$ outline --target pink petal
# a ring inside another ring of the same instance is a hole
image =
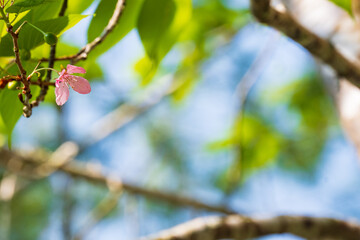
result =
[[[84,78],[79,76],[67,75],[66,74],[66,79],[68,84],[77,92],[81,94],[87,94],[91,92],[91,87],[88,81]]]
[[[74,73],[86,73],[86,70],[84,68],[68,64],[66,69],[67,73],[71,74]]]
[[[67,84],[63,81],[59,81],[57,80],[55,84],[56,86],[55,91],[56,101],[57,105],[61,106],[62,105],[68,100],[69,94],[69,90]]]

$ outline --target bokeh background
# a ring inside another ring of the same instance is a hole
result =
[[[98,163],[115,173],[124,180],[133,184],[191,197],[207,203],[227,205],[240,213],[258,216],[292,214],[360,219],[359,202],[360,167],[355,151],[342,132],[332,100],[318,71],[317,63],[304,49],[276,31],[255,22],[248,12],[248,1],[193,0],[193,17],[183,38],[166,56],[153,80],[145,85],[141,76],[141,60],[145,54],[137,31],[133,30],[118,44],[99,58],[97,66],[87,66],[98,71],[90,77],[93,91],[88,95],[81,95],[71,92],[69,101],[60,109],[52,104],[44,104],[36,110],[30,119],[21,118],[16,126],[13,138],[13,148],[28,150],[42,148],[52,151],[65,141],[87,142],[89,134],[106,114],[126,103],[138,105],[157,102],[132,121],[102,140],[88,147],[76,158],[80,161]],[[91,212],[107,194],[106,188],[57,173],[48,178],[32,182],[9,202],[1,203],[2,236],[8,239],[66,239],[69,230],[73,235],[79,233]],[[168,228],[196,217],[216,214],[195,209],[179,207],[133,195],[124,192],[119,198],[117,206],[111,213],[85,232],[82,239],[92,240],[133,239]],[[91,20],[91,15],[62,36],[62,42],[80,49],[86,43],[87,27]],[[171,94],[163,96],[174,78],[181,82]],[[83,13],[91,14],[96,10],[97,0]],[[285,235],[260,239],[298,239]]]

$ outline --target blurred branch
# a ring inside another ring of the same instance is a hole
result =
[[[151,190],[131,184],[123,182],[119,179],[115,178],[108,174],[103,174],[104,170],[99,166],[92,164],[82,164],[76,161],[72,161],[65,165],[55,166],[48,162],[48,168],[63,172],[73,177],[78,178],[105,185],[111,188],[111,186],[122,186],[123,190],[127,191],[130,193],[157,200],[180,206],[189,207],[227,214],[235,213],[236,212],[226,207],[208,204],[186,197],[178,196],[173,193],[167,193],[163,191]],[[48,154],[42,154],[42,156],[33,154],[26,154],[26,156],[22,156],[19,154],[0,147],[0,164],[4,165],[8,170],[20,175],[24,175],[28,177],[34,175],[33,170],[37,168],[41,164],[46,164],[47,159],[49,158]]]
[[[82,227],[78,232],[73,239],[76,240],[80,240],[84,238],[90,231],[92,229],[111,212],[118,205],[118,201],[120,197],[122,194],[122,186],[120,185],[115,184],[113,187],[109,187],[109,192],[107,196],[92,210],[86,218],[85,222]]]
[[[236,101],[237,101],[238,114],[235,120],[236,121],[240,120],[240,134],[236,145],[234,150],[236,154],[229,172],[229,181],[228,186],[226,190],[226,197],[230,196],[236,188],[241,180],[243,171],[242,164],[244,161],[244,155],[245,149],[242,148],[243,143],[244,115],[245,115],[246,105],[248,98],[250,92],[261,75],[266,68],[266,66],[269,62],[271,56],[272,57],[276,49],[276,44],[280,37],[279,33],[272,33],[269,38],[263,47],[259,52],[251,65],[241,79],[236,87],[235,92]],[[236,123],[234,121],[234,126]]]
[[[105,39],[112,31],[116,26],[120,18],[124,8],[125,8],[125,0],[118,0],[114,10],[113,14],[104,30],[99,37],[96,38],[91,42],[85,45],[77,54],[55,58],[54,60],[58,61],[63,60],[71,60],[71,63],[74,64],[81,60],[86,60],[88,56],[89,53],[105,40]],[[49,61],[49,59],[45,58],[44,58],[39,61]]]
[[[256,219],[235,215],[224,217],[211,217],[199,218],[185,223],[159,233],[153,236],[142,238],[142,240],[176,240],[199,239],[204,240],[227,239],[234,239],[241,240],[250,239],[275,234],[289,233],[307,239],[321,239],[356,240],[360,239],[360,225],[354,223],[328,218],[321,218],[297,216],[282,216],[266,219]]]
[[[11,221],[12,216],[11,205],[11,201],[16,191],[18,178],[15,174],[9,173],[9,174],[5,172],[4,175],[1,180],[0,185],[0,207],[1,211],[0,218],[1,223],[0,228],[0,239],[2,239],[6,240],[10,239]]]
[[[147,93],[143,94],[144,98],[138,103],[127,103],[123,104],[97,121],[90,129],[90,131],[86,138],[83,145],[82,144],[80,148],[80,152],[88,148],[101,141],[116,131],[120,129],[151,109],[159,103],[166,97],[170,95],[175,92],[178,88],[182,86],[183,82],[178,80],[177,76],[170,75],[166,75],[160,80],[166,83],[162,86],[157,86],[155,91],[150,91]]]
[[[268,24],[282,32],[300,44],[311,53],[333,68],[337,72],[339,76],[347,78],[351,83],[360,88],[360,70],[359,66],[341,54],[329,40],[323,39],[304,27],[289,14],[285,12],[281,12],[273,8],[270,0],[251,0],[251,6],[252,14],[262,23]]]
[[[63,187],[62,196],[61,196],[63,201],[62,202],[62,222],[61,226],[63,238],[65,240],[70,240],[72,236],[73,215],[74,208],[75,204],[75,201],[72,196],[72,189],[73,179],[71,178],[67,178]]]

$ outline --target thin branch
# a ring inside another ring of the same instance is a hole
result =
[[[125,0],[118,0],[114,11],[112,16],[104,30],[104,32],[98,37],[81,49],[75,58],[71,60],[74,64],[79,61],[87,59],[89,53],[97,46],[102,42],[104,41],[106,37],[110,34],[117,24],[119,20],[124,8],[125,8]]]
[[[105,39],[112,31],[116,26],[118,22],[125,7],[125,0],[118,0],[114,10],[113,14],[104,30],[99,37],[96,38],[91,42],[85,45],[78,53],[73,55],[55,58],[53,59],[57,61],[64,60],[71,60],[71,63],[74,64],[81,60],[86,60],[88,56],[89,53],[105,40]],[[42,61],[48,61],[51,59],[43,58],[39,60]]]
[[[73,177],[82,179],[101,184],[109,187],[114,186],[122,186],[123,190],[133,194],[170,203],[175,205],[199,209],[227,214],[235,213],[236,212],[226,207],[208,204],[186,197],[178,196],[173,193],[167,193],[163,191],[151,190],[145,188],[121,181],[120,179],[116,178],[114,174],[103,174],[104,171],[101,167],[90,164],[83,164],[77,161],[73,161],[65,165],[57,166],[59,165],[54,166],[49,162],[48,168],[63,172]],[[26,156],[21,156],[17,153],[2,148],[0,151],[0,163],[9,170],[17,174],[24,175],[27,177],[35,177],[33,171],[38,166],[45,163],[49,156],[48,154],[43,154],[40,156],[35,156],[27,153]]]
[[[62,192],[62,222],[61,226],[63,238],[64,240],[68,240],[72,239],[72,229],[73,217],[73,213],[75,206],[76,203],[74,197],[73,199],[72,190],[72,185],[74,182],[72,178],[67,178]]]
[[[235,92],[236,102],[237,100],[238,115],[235,120],[236,121],[240,120],[240,133],[235,148],[234,146],[235,155],[229,175],[229,182],[226,191],[226,197],[230,196],[236,188],[243,177],[243,173],[242,164],[245,161],[244,156],[245,149],[242,148],[243,143],[244,123],[244,119],[247,101],[250,92],[261,75],[266,68],[266,64],[268,64],[270,59],[273,55],[276,50],[276,44],[280,37],[279,33],[273,33],[269,38],[264,47],[260,50],[255,59],[251,65],[241,79],[236,87]]]
[[[49,83],[52,77],[52,70],[49,69],[52,69],[54,67],[56,54],[56,44],[50,47],[50,50],[48,62],[48,66],[49,70],[47,70],[47,73],[44,83]],[[35,107],[39,105],[41,103],[40,102],[44,101],[46,95],[48,91],[49,86],[45,84],[41,84],[41,89],[39,94],[36,99],[32,103],[32,107]],[[66,10],[68,5],[68,0],[64,0],[60,11],[58,15],[60,17],[64,16]]]
[[[266,219],[254,219],[237,215],[223,217],[211,217],[199,218],[185,223],[159,233],[153,236],[142,238],[142,240],[178,240],[199,239],[204,240],[227,239],[235,239],[240,240],[251,239],[274,234],[280,234],[287,233],[307,239],[311,239],[356,240],[360,239],[360,225],[350,222],[328,218],[321,218],[298,216],[282,216]]]
[[[14,31],[13,27],[9,21],[8,17],[5,13],[3,8],[0,7],[0,13],[2,17],[6,24],[8,33],[11,35],[13,43],[13,49],[15,57],[15,62],[17,65],[20,72],[21,78],[21,80],[24,86],[22,92],[25,96],[25,100],[22,101],[22,102],[24,106],[23,111],[23,115],[26,117],[30,117],[32,113],[32,108],[30,103],[29,102],[32,96],[31,93],[29,81],[31,81],[27,78],[26,71],[23,66],[20,58],[18,42],[18,30]]]
[[[86,149],[101,141],[133,121],[143,114],[144,114],[158,104],[165,98],[173,93],[182,86],[184,80],[178,80],[182,78],[179,78],[171,74],[170,75],[166,75],[159,80],[164,85],[158,86],[155,90],[151,89],[143,94],[142,100],[137,102],[130,102],[123,104],[100,119],[92,126],[90,131],[87,135],[86,139],[81,147],[81,151]]]
[[[347,78],[351,83],[360,88],[360,66],[343,56],[329,40],[323,39],[304,27],[289,14],[280,12],[270,6],[270,0],[251,0],[251,6],[252,14],[262,23],[268,24],[282,32],[300,44],[315,56],[322,60],[325,63],[331,66],[337,72],[339,76]]]
[[[75,235],[73,238],[75,240],[79,240],[84,239],[85,236],[88,235],[91,230],[97,225],[109,214],[115,209],[118,204],[119,199],[122,194],[122,186],[120,186],[116,189],[110,190],[107,196],[105,196],[103,200],[90,212],[86,218],[84,223],[80,230]]]

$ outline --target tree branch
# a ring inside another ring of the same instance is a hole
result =
[[[60,171],[65,173],[73,177],[82,179],[107,186],[110,188],[117,188],[121,187],[130,193],[153,199],[164,201],[175,205],[200,209],[227,214],[232,214],[236,212],[226,207],[202,203],[202,202],[185,197],[179,196],[173,193],[167,193],[162,191],[152,190],[121,181],[112,174],[103,174],[104,170],[100,167],[89,164],[82,164],[76,161],[70,162],[64,165],[55,164],[46,160],[50,158],[48,154],[43,154],[36,156],[27,153],[25,157],[19,154],[0,147],[0,163],[10,171],[31,178],[42,177],[47,175],[33,170],[37,170],[39,165],[43,167],[47,162],[47,172]],[[53,171],[48,170],[53,168]]]
[[[282,216],[266,219],[256,219],[235,215],[223,217],[211,217],[199,218],[185,223],[168,230],[163,231],[156,235],[143,238],[140,240],[178,240],[199,239],[204,240],[227,239],[234,239],[241,240],[250,239],[275,234],[287,233],[307,239],[321,239],[356,240],[360,239],[360,225],[350,222],[328,218],[321,218],[298,216]]]
[[[21,80],[24,86],[23,89],[22,93],[19,93],[20,99],[24,106],[23,109],[23,115],[26,117],[30,117],[32,113],[32,108],[30,103],[29,102],[32,96],[31,93],[30,86],[29,82],[30,82],[26,75],[26,71],[23,66],[20,58],[18,42],[19,33],[19,29],[15,31],[14,32],[13,27],[9,21],[8,17],[5,13],[3,8],[1,6],[0,8],[0,13],[7,26],[7,31],[10,35],[12,37],[13,45],[13,49],[15,57],[15,63],[17,64],[19,72],[20,72]],[[25,99],[24,101],[21,94],[25,94]]]
[[[112,31],[116,26],[118,22],[125,7],[125,0],[118,0],[114,10],[113,14],[104,30],[99,37],[96,38],[91,42],[87,44],[76,54],[68,56],[64,56],[53,59],[56,61],[70,60],[72,64],[74,64],[81,60],[86,60],[88,56],[89,53],[105,40],[105,39]],[[42,61],[48,61],[51,59],[43,58],[39,60]]]
[[[45,83],[40,85],[41,87],[40,93],[39,94],[37,98],[31,103],[32,107],[35,107],[39,105],[41,103],[40,102],[44,101],[46,95],[48,91],[48,85],[44,84],[50,82],[52,76],[52,70],[48,69],[47,72],[46,77],[43,83]],[[53,68],[55,63],[56,51],[56,44],[50,47],[50,50],[48,62],[48,68]],[[60,17],[64,16],[66,10],[68,5],[68,0],[64,0],[60,11],[58,15]]]
[[[125,8],[125,0],[118,0],[114,11],[113,14],[104,30],[104,32],[98,37],[81,49],[71,61],[74,65],[78,61],[87,59],[89,53],[97,46],[102,42],[103,42],[106,37],[110,34],[117,24],[119,20],[124,8]]]
[[[125,103],[119,106],[119,107],[107,114],[92,125],[89,132],[86,137],[86,139],[80,148],[80,152],[85,150],[106,138],[118,130],[122,128],[150,110],[158,104],[165,98],[173,93],[182,86],[184,80],[179,80],[178,76],[170,75],[165,75],[160,81],[164,84],[155,89],[151,89],[143,93],[142,101],[134,102],[134,101]]]
[[[300,44],[315,56],[322,60],[325,63],[329,65],[337,72],[339,76],[347,78],[351,83],[360,88],[360,66],[348,59],[343,55],[340,52],[329,40],[321,38],[301,25],[289,14],[280,12],[270,6],[270,0],[251,0],[251,6],[252,14],[262,23],[268,24],[282,32]]]

